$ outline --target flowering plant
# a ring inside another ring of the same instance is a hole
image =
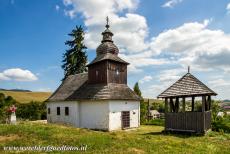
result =
[[[8,110],[8,112],[13,113],[15,113],[17,108],[17,107],[14,106],[16,105],[12,105]]]

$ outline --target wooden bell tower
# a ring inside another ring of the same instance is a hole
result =
[[[106,28],[104,32],[102,32],[103,39],[102,39],[101,43],[96,50],[97,54],[96,58],[89,64],[87,65],[88,67],[88,80],[89,84],[105,84],[112,83],[123,84],[127,84],[127,65],[130,63],[125,62],[125,61],[118,57],[119,50],[115,44],[113,42],[112,38],[113,34],[109,29],[108,17],[107,16],[107,21]]]

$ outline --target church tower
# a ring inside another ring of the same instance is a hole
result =
[[[88,67],[88,83],[91,84],[107,84],[112,83],[123,84],[127,84],[127,67],[128,63],[120,58],[118,56],[119,51],[118,47],[114,44],[112,39],[113,33],[110,31],[108,22],[108,18],[107,16],[107,21],[106,28],[104,32],[102,32],[102,39],[101,43],[96,50],[96,57],[91,63],[87,65]]]

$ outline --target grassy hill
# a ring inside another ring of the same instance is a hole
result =
[[[164,100],[160,99],[152,99],[144,98],[144,102],[148,102],[149,99],[150,104],[155,103],[164,103]]]
[[[163,127],[159,126],[142,126],[136,130],[109,132],[93,131],[93,130],[74,128],[74,127],[52,124],[36,123],[28,122],[24,122],[17,125],[10,125],[0,124],[0,154],[3,146],[33,146],[37,145],[46,146],[64,146],[62,145],[70,146],[74,146],[87,145],[87,150],[83,153],[107,153],[111,154],[116,153],[136,153],[140,154],[149,153],[195,153],[203,154],[210,153],[208,154],[217,153],[229,153],[230,149],[230,134],[218,133],[214,132],[210,132],[205,136],[192,136],[184,135],[162,134]],[[76,151],[72,151],[72,153],[76,153]]]
[[[2,93],[6,95],[7,96],[11,96],[16,100],[21,103],[27,103],[31,101],[37,101],[42,102],[46,100],[51,94],[51,92],[33,92],[17,91],[0,91],[0,93]]]

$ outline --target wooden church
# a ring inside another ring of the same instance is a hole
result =
[[[107,23],[106,28],[102,35],[103,37],[101,43],[96,50],[96,58],[91,63],[87,65],[88,69],[87,73],[72,75],[68,76],[51,96],[47,101],[47,119],[48,123],[64,123],[73,125],[77,127],[110,131],[131,128],[139,127],[140,123],[140,99],[127,85],[127,65],[130,64],[118,57],[119,49],[113,42],[112,38],[113,34],[109,29],[108,20]]]

